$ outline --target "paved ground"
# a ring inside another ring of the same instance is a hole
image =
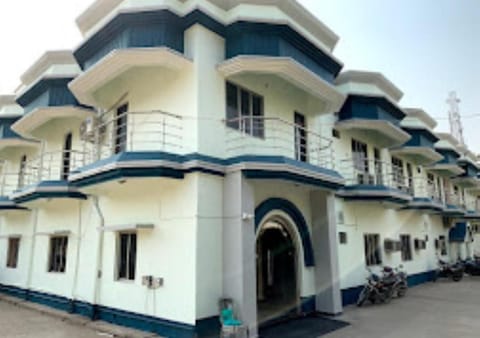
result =
[[[337,319],[348,321],[353,325],[323,337],[330,338],[453,338],[475,338],[480,337],[480,277],[465,278],[461,283],[454,283],[446,280],[435,283],[429,283],[409,290],[406,298],[394,300],[388,305],[367,306],[363,308],[349,307],[345,309],[344,315]]]
[[[99,321],[93,322],[83,317],[56,310],[36,304],[22,301],[16,298],[0,295],[0,338],[93,338],[106,337],[129,338],[162,338],[150,333],[133,330]]]
[[[427,284],[411,289],[406,298],[394,300],[389,305],[366,306],[362,308],[350,307],[346,308],[344,315],[337,319],[351,322],[350,326],[323,337],[330,338],[456,338],[476,338],[480,336],[480,277],[475,278],[466,278],[460,283],[445,281]],[[38,310],[24,308],[22,304],[16,306],[14,301],[2,297],[0,301],[0,338],[94,338],[114,336],[121,337],[150,337],[150,334],[134,332],[99,322],[93,323],[81,318],[71,318],[59,312],[51,311],[35,305],[27,305]]]

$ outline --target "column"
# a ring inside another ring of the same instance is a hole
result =
[[[239,170],[238,172],[226,174],[224,184],[224,215],[225,219],[223,233],[223,284],[224,296],[234,300],[238,314],[243,323],[249,327],[250,337],[257,337],[257,308],[256,285],[256,251],[255,218],[254,220],[255,206],[253,189]]]
[[[311,195],[312,225],[312,239],[314,251],[315,263],[316,310],[320,312],[334,315],[339,314],[343,311],[340,287],[338,256],[336,220],[335,213],[335,198],[333,192],[313,191]]]

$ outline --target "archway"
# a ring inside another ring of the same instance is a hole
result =
[[[279,216],[275,216],[268,219],[262,224],[257,233],[256,252],[257,280],[257,301],[258,323],[261,324],[273,319],[297,312],[299,307],[298,256],[298,245],[295,239],[295,234],[292,229],[287,220]]]

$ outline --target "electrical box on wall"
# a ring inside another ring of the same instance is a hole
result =
[[[157,289],[163,286],[164,282],[163,278],[151,276],[143,276],[142,279],[142,285],[145,286],[150,289]]]

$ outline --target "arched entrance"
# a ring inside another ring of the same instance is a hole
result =
[[[295,239],[295,234],[287,220],[281,217],[278,216],[267,219],[259,228],[257,233],[256,250],[257,280],[257,301],[258,323],[261,324],[273,319],[292,313],[296,313],[299,307],[298,258],[298,245]]]

